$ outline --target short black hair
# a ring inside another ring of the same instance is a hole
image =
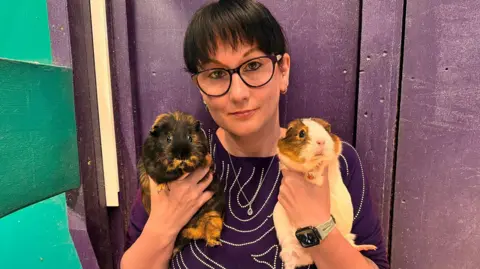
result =
[[[194,13],[187,28],[184,38],[184,59],[186,67],[185,69],[192,74],[198,72],[198,67],[209,60],[210,56],[216,53],[218,39],[225,42],[236,49],[238,44],[242,44],[257,45],[260,50],[266,54],[282,54],[287,52],[287,42],[281,26],[267,8],[262,4],[254,0],[221,0],[203,6]]]

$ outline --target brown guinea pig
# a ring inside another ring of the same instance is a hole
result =
[[[201,123],[189,114],[177,111],[159,115],[152,126],[148,136],[143,143],[141,158],[139,162],[140,180],[142,191],[142,201],[146,210],[150,215],[150,185],[149,176],[157,185],[157,191],[168,190],[168,183],[176,180],[185,173],[189,173],[201,167],[209,166],[214,178],[206,190],[214,192],[214,196],[201,207],[183,228],[177,237],[174,247],[174,255],[192,240],[204,239],[208,246],[220,245],[220,235],[223,225],[225,202],[222,183],[213,172],[214,164],[209,149],[209,143],[205,133],[201,127]]]
[[[329,161],[337,159],[341,153],[342,149],[342,144],[340,138],[331,132],[331,125],[323,119],[317,118],[305,118],[291,121],[288,125],[286,135],[280,139],[277,144],[277,149],[280,161],[284,165],[293,170],[304,172],[308,172]]]

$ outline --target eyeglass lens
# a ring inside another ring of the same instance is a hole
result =
[[[246,84],[252,87],[257,87],[263,85],[271,79],[274,69],[274,62],[268,57],[259,58],[253,59],[243,64],[239,68],[239,75]],[[197,79],[198,86],[205,92],[210,95],[220,95],[226,92],[230,86],[231,78],[231,74],[225,69],[217,68],[213,69],[207,70],[198,74]]]

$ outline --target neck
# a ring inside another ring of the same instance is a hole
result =
[[[253,133],[248,136],[237,136],[227,132],[223,129],[219,129],[217,134],[226,150],[232,155],[239,157],[268,157],[276,154],[276,144],[281,135],[283,130],[280,127],[278,117],[277,120],[273,121],[262,128],[257,132]]]

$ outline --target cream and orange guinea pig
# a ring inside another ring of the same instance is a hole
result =
[[[330,185],[331,209],[331,214],[335,220],[337,229],[357,250],[376,250],[374,245],[355,245],[355,235],[351,233],[354,215],[351,197],[342,179],[339,164],[339,157],[342,151],[342,143],[340,138],[331,131],[331,125],[325,120],[318,118],[304,118],[291,121],[288,125],[286,135],[278,140],[277,151],[282,169],[286,169],[305,173],[305,179],[314,184],[321,185],[325,183],[322,174],[328,165],[328,180]],[[295,236],[296,228],[292,226],[283,207],[277,202],[273,214],[273,218],[278,240],[282,249],[280,255],[287,269],[313,264],[313,259],[300,244]]]

